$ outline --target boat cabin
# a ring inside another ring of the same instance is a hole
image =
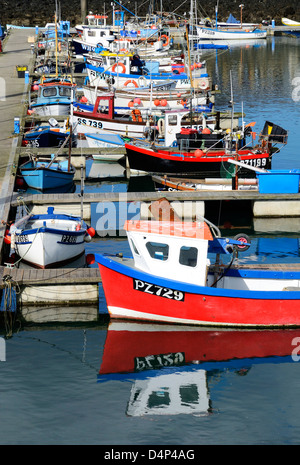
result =
[[[218,114],[213,115],[200,113],[197,116],[193,115],[192,123],[191,121],[190,112],[185,109],[181,110],[165,110],[164,125],[165,146],[169,147],[174,146],[179,146],[179,149],[183,151],[188,151],[190,148],[194,150],[193,146],[189,146],[189,140],[188,136],[184,141],[184,131],[191,130],[189,131],[201,132],[207,128],[212,132],[217,130],[221,133],[231,126],[231,118],[229,115],[221,116]],[[233,123],[234,131],[237,131],[239,126],[239,120],[238,116],[233,116]]]
[[[235,248],[240,251],[247,250],[250,244],[239,240],[221,237],[220,232],[217,227],[203,219],[201,221],[143,220],[135,221],[129,220],[125,222],[124,228],[127,234],[129,244],[134,260],[134,266],[144,272],[167,279],[203,286],[207,286],[208,270],[211,264],[208,254],[216,256],[220,254],[231,254]],[[141,281],[141,286],[146,293],[144,287],[145,283]],[[136,286],[139,285],[136,279]]]
[[[91,11],[90,14],[86,16],[87,21],[89,26],[107,27],[106,21],[108,17],[107,15],[101,15],[93,14]]]
[[[70,87],[63,85],[55,84],[57,85],[41,85],[39,86],[38,99],[48,100],[66,98],[71,98],[71,87]]]
[[[71,97],[72,91],[76,86],[71,79],[67,79],[56,77],[53,78],[45,79],[42,78],[38,88],[37,102],[55,100],[70,99]]]
[[[93,45],[105,48],[109,48],[110,44],[116,39],[110,28],[106,26],[99,26],[97,25],[93,26],[83,25],[82,28],[81,37],[82,41],[87,43]]]
[[[208,242],[213,240],[212,234],[208,225],[204,222],[159,221],[127,221],[125,224],[125,229],[127,233],[129,244],[134,258],[135,266],[143,271],[168,279],[181,280],[193,284],[206,285],[207,273],[210,262],[207,256],[208,252]]]
[[[114,93],[107,93],[96,98],[96,101],[92,111],[85,111],[84,116],[88,118],[96,118],[100,116],[103,119],[114,119],[115,114],[114,113]],[[80,109],[80,104],[74,106],[74,115],[82,116]]]

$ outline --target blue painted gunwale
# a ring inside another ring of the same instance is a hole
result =
[[[167,287],[187,293],[219,297],[237,298],[253,300],[299,300],[300,304],[300,291],[253,291],[241,290],[221,289],[196,285],[159,277],[125,265],[124,263],[120,263],[110,257],[104,256],[99,254],[95,254],[95,261],[100,264],[114,271],[126,276],[142,280],[163,287]],[[290,279],[300,279],[300,272],[293,272],[262,270],[251,270],[251,278],[266,279]],[[230,270],[226,274],[228,277]]]
[[[128,79],[137,79],[143,76],[147,80],[161,80],[172,79],[175,81],[188,80],[189,76],[185,73],[178,74],[170,73],[165,73],[161,74],[157,73],[146,74],[144,75],[121,73],[116,73],[109,71],[105,71],[104,67],[96,67],[90,64],[86,64],[87,68],[95,71],[99,74],[114,77],[120,77]],[[206,73],[199,77],[207,77]]]

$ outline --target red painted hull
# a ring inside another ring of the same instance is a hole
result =
[[[166,295],[155,295],[152,289],[160,287],[160,289],[172,288],[171,281],[167,282],[150,275],[145,274],[144,280],[148,283],[152,283],[151,291],[134,289],[134,273],[130,275],[124,274],[101,264],[99,264],[108,310],[112,318],[131,319],[150,321],[186,324],[240,327],[271,327],[300,326],[300,313],[299,292],[283,292],[227,291],[220,289],[184,285],[180,290],[177,282],[173,281],[177,286],[173,286],[177,290],[173,295],[178,296],[181,291],[184,295],[184,300],[176,300],[176,298],[170,298],[170,293],[163,291]],[[141,280],[141,273],[137,272],[136,279]],[[161,282],[165,283],[165,288],[161,287]]]

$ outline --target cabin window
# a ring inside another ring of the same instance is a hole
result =
[[[169,115],[168,120],[169,125],[174,125],[172,126],[177,125],[177,115]]]
[[[133,249],[135,254],[139,255],[139,253],[132,239],[131,240],[132,247]]]
[[[152,258],[164,261],[168,259],[169,252],[169,248],[168,244],[153,242],[146,242],[146,247],[149,253]]]
[[[184,246],[180,248],[179,262],[180,264],[191,267],[195,267],[197,265],[198,249],[194,247],[190,247]]]
[[[45,88],[43,91],[43,97],[51,97],[56,96],[57,92],[57,91],[56,87],[51,87],[53,88]]]
[[[71,88],[69,87],[65,88],[67,87],[60,87],[59,90],[59,95],[62,96],[70,97],[71,95]]]
[[[95,31],[93,31],[89,30],[87,35],[91,37],[94,37],[96,35]]]

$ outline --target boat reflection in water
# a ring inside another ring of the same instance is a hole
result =
[[[245,376],[254,364],[287,363],[295,362],[299,345],[300,329],[262,330],[243,330],[191,327],[161,324],[154,324],[113,321],[108,328],[101,367],[98,377],[98,383],[110,380],[133,381],[126,413],[131,416],[189,414],[206,415],[213,413],[209,387],[220,381],[220,372],[233,371],[240,375]]]

